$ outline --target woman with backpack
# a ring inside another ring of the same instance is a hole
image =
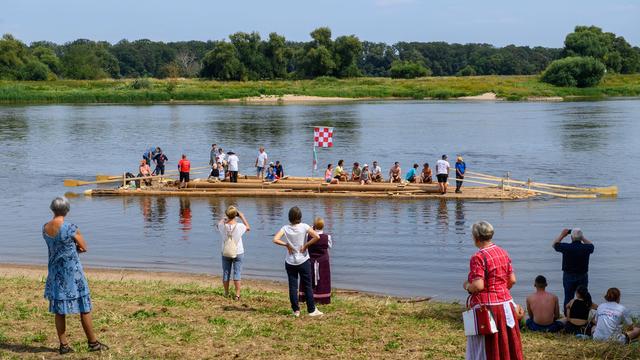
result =
[[[241,284],[241,275],[244,252],[242,237],[247,231],[250,231],[250,226],[244,215],[233,206],[229,206],[225,213],[226,216],[220,220],[217,226],[221,236],[223,277],[222,277],[225,297],[229,296],[229,289],[232,267],[233,269],[233,278],[235,289],[235,300],[240,300]],[[237,222],[239,217],[241,222]]]

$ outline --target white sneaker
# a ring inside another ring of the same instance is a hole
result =
[[[297,318],[300,317],[300,311],[295,311],[294,313],[293,311],[293,316]]]
[[[324,314],[316,308],[314,312],[307,314],[311,317],[314,317],[321,316]]]

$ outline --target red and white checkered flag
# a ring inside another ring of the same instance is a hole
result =
[[[333,127],[314,127],[314,147],[333,147]]]

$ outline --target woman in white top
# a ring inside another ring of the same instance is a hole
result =
[[[250,231],[250,226],[244,215],[233,206],[229,206],[225,213],[226,217],[222,218],[219,222],[217,226],[221,236],[223,276],[222,275],[225,297],[229,295],[229,288],[232,266],[233,268],[233,278],[235,289],[235,299],[240,300],[241,284],[241,275],[244,253],[242,237],[245,232]],[[225,243],[229,237],[235,243],[236,257],[228,257],[224,255]],[[241,219],[242,223],[238,223],[237,218]]]
[[[308,251],[308,247],[319,240],[319,235],[307,224],[301,223],[302,215],[301,210],[297,207],[292,207],[289,212],[288,216],[290,224],[284,226],[274,235],[273,242],[276,244],[287,248],[288,253],[285,259],[285,267],[288,275],[289,295],[292,309],[294,316],[299,317],[300,313],[298,298],[298,283],[301,282],[305,295],[309,316],[319,316],[323,314],[315,306],[311,280],[311,270]],[[308,234],[310,238],[307,242]]]
[[[633,323],[630,314],[629,310],[619,303],[621,295],[620,290],[616,288],[609,288],[605,296],[606,303],[600,304],[597,309],[596,318],[596,325],[592,335],[594,340],[607,341],[615,341],[621,343],[626,344],[640,336],[640,327],[632,327]],[[626,326],[630,329],[625,329]]]

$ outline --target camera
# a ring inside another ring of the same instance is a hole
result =
[[[568,234],[571,234],[572,230],[573,229],[568,229]]]

